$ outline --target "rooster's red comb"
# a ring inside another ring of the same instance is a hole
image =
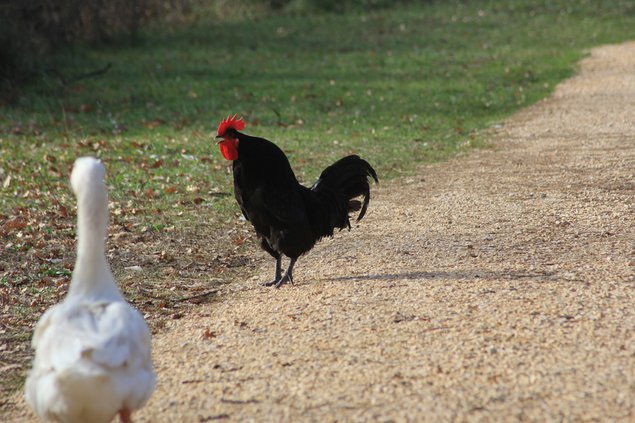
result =
[[[232,128],[238,131],[242,130],[245,126],[245,122],[241,117],[237,119],[237,113],[233,117],[230,115],[225,119],[223,119],[219,125],[217,135],[222,136],[228,129]]]

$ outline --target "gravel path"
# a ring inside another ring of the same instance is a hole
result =
[[[136,418],[141,422],[270,421],[635,421],[635,72],[635,43],[597,48],[582,62],[580,74],[558,86],[553,96],[512,117],[493,133],[494,148],[421,169],[417,177],[382,184],[375,189],[367,217],[359,226],[319,245],[296,266],[296,285],[277,290],[259,287],[256,279],[232,283],[219,302],[201,307],[185,319],[169,322],[167,331],[154,337],[159,386],[149,405]],[[257,280],[269,278],[274,263],[267,261]]]

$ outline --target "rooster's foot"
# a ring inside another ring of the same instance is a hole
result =
[[[292,285],[293,285],[293,281],[292,274],[291,276],[288,272],[284,277],[279,280],[275,285],[276,288],[280,288],[283,284],[288,283],[289,283]]]
[[[270,286],[274,286],[278,287],[278,285],[282,280],[284,278],[280,277],[278,278],[268,282],[261,283],[261,286],[269,287]]]

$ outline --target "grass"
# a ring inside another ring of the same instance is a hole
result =
[[[240,222],[231,192],[231,175],[211,136],[221,118],[230,113],[241,113],[247,121],[246,132],[276,141],[288,154],[300,180],[311,182],[324,167],[345,154],[358,153],[372,163],[382,179],[409,173],[420,163],[439,160],[482,142],[486,129],[517,110],[547,96],[558,82],[573,73],[576,63],[590,46],[635,38],[635,7],[631,1],[614,0],[602,2],[563,0],[549,2],[521,1],[438,2],[424,6],[404,5],[387,10],[352,11],[342,14],[282,15],[249,21],[201,23],[183,28],[149,28],[138,45],[119,44],[100,48],[74,47],[55,56],[48,65],[68,77],[113,64],[106,74],[62,86],[52,72],[27,88],[17,106],[3,106],[0,122],[0,290],[0,310],[4,322],[0,327],[0,365],[18,362],[23,373],[28,347],[18,333],[29,333],[40,312],[64,296],[74,258],[74,202],[67,183],[73,160],[80,155],[96,155],[106,162],[111,196],[111,234],[109,255],[128,298],[155,320],[175,315],[180,302],[213,286],[256,268],[245,259],[251,233],[248,226]],[[141,265],[143,278],[125,267]]]

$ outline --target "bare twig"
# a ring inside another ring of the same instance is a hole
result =
[[[216,290],[207,291],[207,292],[183,298],[181,298],[175,301],[181,302],[190,300],[195,299],[201,298],[214,294],[220,291],[220,289],[216,289]]]
[[[255,403],[259,403],[259,401],[253,398],[251,399],[245,400],[233,399],[225,398],[221,398],[220,401],[224,403],[235,404],[242,404]]]
[[[103,67],[90,72],[73,76],[66,78],[58,69],[54,68],[50,68],[46,69],[46,73],[56,75],[63,86],[68,86],[80,80],[93,77],[99,76],[107,72],[112,67],[112,63],[108,63]]]

